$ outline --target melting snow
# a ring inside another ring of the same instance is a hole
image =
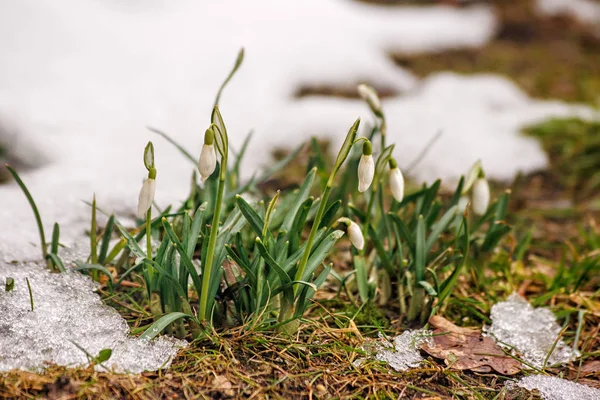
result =
[[[543,367],[545,359],[556,342],[556,346],[548,359],[547,366],[566,363],[579,357],[579,353],[568,346],[562,340],[556,341],[562,328],[557,324],[555,315],[547,308],[534,308],[523,298],[514,292],[506,301],[495,304],[491,310],[492,325],[484,328],[487,334],[495,338],[500,345],[506,344],[515,348],[522,356],[526,362],[538,368]]]
[[[0,264],[0,372],[12,369],[37,370],[50,363],[66,366],[80,366],[89,364],[88,356],[74,344],[96,357],[101,350],[109,348],[113,351],[110,359],[95,368],[99,370],[106,368],[122,372],[138,373],[169,366],[177,351],[185,342],[163,337],[150,341],[129,336],[129,326],[114,308],[103,305],[98,295],[94,293],[95,285],[89,278],[79,273],[51,273],[43,267],[32,263],[12,264]],[[6,293],[3,288],[8,277],[14,278],[14,290]],[[30,281],[35,310],[31,311],[30,299],[26,278]]]
[[[600,390],[584,385],[580,384],[556,377],[540,375],[533,375],[521,378],[516,384],[511,384],[531,391],[536,389],[544,400],[596,400],[600,399]]]
[[[431,332],[426,330],[408,330],[397,336],[393,340],[380,336],[379,340],[375,341],[369,341],[362,346],[366,351],[374,354],[375,359],[385,362],[396,371],[405,371],[411,368],[416,368],[422,363],[423,359],[420,353],[420,347],[431,339]],[[365,360],[363,359],[357,359],[353,364],[358,367]]]

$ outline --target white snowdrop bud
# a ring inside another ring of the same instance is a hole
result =
[[[362,193],[366,191],[370,186],[373,180],[375,169],[375,165],[374,160],[372,154],[372,149],[370,141],[366,140],[363,146],[363,153],[360,159],[358,169],[358,191]]]
[[[203,182],[215,171],[217,159],[216,158],[216,153],[214,145],[214,134],[213,130],[209,128],[206,131],[204,139],[204,143],[201,152],[198,164],[198,168]]]
[[[401,202],[403,198],[404,194],[404,179],[402,173],[397,164],[396,160],[390,157],[389,164],[390,168],[389,175],[389,186],[393,196],[396,201]]]
[[[349,238],[351,242],[357,250],[363,250],[365,242],[364,237],[360,228],[355,222],[351,221],[347,228],[347,233]]]
[[[366,84],[360,84],[357,88],[359,94],[362,99],[366,101],[373,113],[378,116],[382,115],[382,111],[381,102],[377,93],[374,88]]]
[[[490,197],[490,192],[489,185],[486,179],[482,177],[477,179],[473,185],[472,190],[472,204],[473,212],[477,215],[483,215],[486,211],[489,205]]]
[[[138,206],[138,214],[142,219],[151,207],[154,200],[156,186],[155,179],[151,178],[146,178],[143,183],[142,188],[139,195]]]
[[[457,206],[457,215],[463,214],[467,208],[468,205],[470,201],[468,196],[464,195],[460,197]]]

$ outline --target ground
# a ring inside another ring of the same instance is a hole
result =
[[[52,366],[41,374],[18,371],[0,374],[0,397],[5,398],[212,398],[371,398],[376,399],[415,398],[462,398],[466,399],[531,398],[529,393],[499,394],[508,378],[501,375],[456,371],[430,356],[423,366],[404,373],[391,373],[385,364],[372,360],[356,368],[351,363],[364,355],[359,347],[365,337],[375,337],[380,331],[394,336],[403,324],[398,318],[398,306],[393,302],[381,312],[376,308],[352,309],[343,298],[335,298],[335,287],[325,289],[305,320],[301,335],[290,338],[271,332],[250,332],[243,328],[227,331],[211,339],[194,342],[180,353],[169,370],[134,376],[95,372],[93,368],[75,369]],[[570,365],[561,371],[565,377],[597,387],[600,369],[596,366],[600,359],[600,279],[595,266],[577,290],[572,290],[584,273],[588,260],[600,261],[600,176],[600,125],[573,120],[550,122],[528,129],[526,133],[539,138],[552,159],[550,170],[516,178],[512,184],[496,183],[493,189],[496,194],[508,188],[512,191],[509,222],[515,230],[487,265],[486,273],[475,281],[468,274],[462,280],[442,315],[460,325],[479,327],[487,322],[491,306],[515,290],[524,295],[536,306],[549,306],[567,327],[563,337],[570,345],[578,333],[581,362]],[[481,50],[450,52],[438,55],[393,55],[396,61],[421,76],[440,70],[451,69],[464,73],[489,72],[504,74],[512,78],[531,95],[542,98],[551,97],[597,105],[600,89],[600,57],[600,41],[572,20],[541,18],[532,14],[529,1],[496,1],[501,11],[502,27],[497,38]],[[141,289],[132,289],[126,293],[102,293],[105,303],[117,308],[130,323],[135,333],[152,322],[150,312],[130,301]],[[275,180],[271,184],[278,187],[289,185],[305,169],[297,167],[286,174],[288,180]],[[514,243],[531,233],[530,247],[520,255]],[[299,94],[321,91],[340,93],[342,89],[304,88]],[[586,311],[580,324],[576,317],[579,309]]]

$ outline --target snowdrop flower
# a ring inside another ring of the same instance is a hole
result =
[[[360,159],[358,169],[358,191],[362,193],[366,191],[370,186],[373,180],[375,169],[374,158],[373,160],[371,142],[367,140],[363,146],[363,153]]]
[[[373,113],[378,116],[382,116],[382,111],[381,102],[377,93],[374,88],[366,84],[361,84],[357,87],[359,95],[362,99],[366,101]]]
[[[469,192],[476,180],[480,177],[483,172],[483,168],[482,165],[481,160],[478,159],[471,167],[468,172],[465,179],[462,191],[463,195]]]
[[[156,188],[156,171],[154,161],[154,150],[152,142],[149,141],[144,151],[144,164],[148,172],[148,176],[144,181],[138,199],[138,214],[142,219],[151,207],[154,199]]]
[[[198,168],[203,182],[215,171],[217,159],[216,158],[216,153],[214,145],[214,134],[213,130],[209,128],[205,131],[204,142],[201,152],[198,164]]]
[[[460,197],[457,206],[457,215],[463,214],[465,212],[470,201],[468,196],[464,195]]]
[[[477,215],[483,215],[486,211],[489,205],[490,197],[490,190],[489,185],[485,177],[479,177],[474,183],[472,189],[472,204],[473,212]]]
[[[143,218],[152,205],[154,199],[156,186],[155,179],[149,178],[145,179],[141,190],[139,195],[138,206],[138,215]]]
[[[390,168],[389,175],[389,186],[393,196],[396,201],[401,202],[403,198],[404,192],[404,179],[401,171],[398,166],[396,161],[394,158],[390,158],[389,163]]]
[[[342,223],[346,224],[347,228],[347,234],[353,246],[359,250],[363,250],[365,242],[364,237],[360,228],[355,222],[346,217],[342,217],[337,220],[338,223]]]
[[[364,241],[365,243],[364,237],[360,228],[355,222],[351,222],[351,224],[349,225],[347,230],[348,236],[351,242],[358,250],[362,250],[364,247]]]

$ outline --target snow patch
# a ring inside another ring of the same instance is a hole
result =
[[[96,366],[97,370],[113,369],[118,372],[140,373],[168,367],[179,349],[187,343],[164,336],[151,341],[129,336],[129,328],[126,322],[115,309],[104,305],[95,291],[96,285],[87,277],[79,273],[52,273],[35,263],[6,264],[0,263],[0,372],[14,369],[40,371],[48,362],[64,366],[84,366],[89,364],[88,356],[78,346],[95,358],[102,349],[112,349],[112,356],[108,361]],[[8,277],[14,278],[14,289],[7,293],[3,290]],[[34,306],[32,312],[26,278],[30,281]]]
[[[592,25],[596,25],[600,23],[600,4],[592,0],[536,0],[536,8],[539,13],[550,16],[563,15],[567,15],[573,17],[583,23]],[[600,35],[600,30],[597,31]]]
[[[518,382],[510,384],[510,388],[516,386],[526,389],[530,391],[537,390],[543,400],[595,400],[600,399],[600,390],[584,385],[580,384],[556,377],[541,375],[532,375],[521,378]]]
[[[493,324],[483,328],[487,335],[491,336],[501,345],[513,346],[521,354],[523,360],[537,368],[543,368],[546,358],[548,358],[547,365],[563,364],[576,359],[580,354],[565,344],[562,339],[557,341],[562,328],[557,324],[555,315],[548,308],[534,308],[526,300],[515,292],[503,302],[499,302],[492,307],[490,316]],[[556,345],[549,358],[549,353],[555,344]]]
[[[431,331],[422,330],[408,330],[392,339],[387,338],[380,335],[379,339],[366,342],[362,347],[366,351],[373,354],[375,359],[386,363],[396,371],[405,371],[409,369],[418,367],[424,360],[420,353],[420,347],[426,343],[431,343]],[[357,359],[352,365],[359,367],[366,359]]]

